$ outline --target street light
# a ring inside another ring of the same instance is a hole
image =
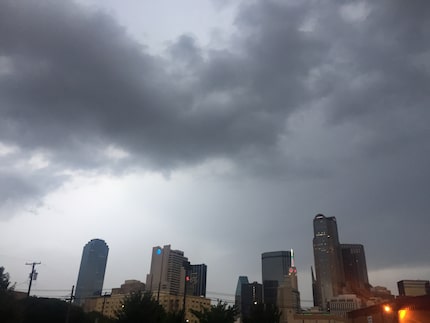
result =
[[[398,318],[401,320],[405,319],[408,311],[407,309],[400,309],[398,312]]]
[[[383,308],[386,314],[387,313],[391,313],[392,311],[392,309],[390,305],[384,305]]]

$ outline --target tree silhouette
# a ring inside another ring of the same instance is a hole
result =
[[[146,293],[136,292],[131,295],[125,299],[121,309],[116,312],[117,318],[117,322],[132,323],[159,323],[164,321],[166,317],[166,314],[162,306],[156,301],[152,297],[151,293]]]
[[[262,323],[260,322],[269,323],[279,323],[281,314],[276,306],[272,304],[266,304],[260,303],[252,306],[249,316],[243,318],[243,323]]]
[[[10,290],[9,285],[10,285],[9,274],[7,273],[5,273],[5,269],[4,267],[0,267],[0,293],[4,293]]]
[[[8,323],[11,322],[15,322],[19,321],[19,315],[20,311],[12,294],[13,287],[10,286],[9,274],[5,272],[4,267],[0,267],[0,322]]]
[[[182,309],[181,311],[175,312],[171,312],[166,314],[165,323],[182,323],[185,321],[185,317],[184,312]]]
[[[237,310],[235,306],[228,306],[227,303],[219,302],[218,301],[217,305],[213,305],[209,308],[205,308],[203,307],[201,311],[197,311],[192,309],[190,310],[193,315],[197,317],[200,323],[232,323],[235,321],[235,317],[237,313]]]

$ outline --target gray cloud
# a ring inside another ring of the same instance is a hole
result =
[[[126,30],[105,13],[92,13],[72,3],[52,1],[1,1],[0,9],[0,138],[3,143],[16,146],[30,155],[37,151],[45,152],[51,163],[42,175],[46,185],[32,185],[41,173],[30,173],[26,176],[3,172],[1,192],[11,200],[39,198],[64,181],[64,177],[49,176],[49,170],[62,168],[95,171],[118,171],[137,166],[165,172],[217,158],[224,158],[236,165],[241,177],[268,181],[265,192],[251,193],[273,201],[274,208],[269,210],[271,226],[261,223],[262,236],[268,236],[274,227],[283,228],[286,216],[295,223],[295,228],[309,228],[313,214],[319,212],[337,216],[345,236],[359,242],[376,246],[384,235],[403,236],[405,228],[416,233],[409,242],[390,240],[389,256],[382,258],[377,256],[381,249],[368,252],[375,267],[393,265],[396,261],[396,251],[405,252],[426,235],[430,152],[428,147],[430,111],[426,105],[429,101],[430,51],[427,35],[430,28],[429,3],[425,1],[410,3],[386,0],[320,3],[313,1],[266,1],[244,2],[238,10],[236,21],[237,32],[231,40],[231,47],[217,50],[202,47],[192,36],[184,35],[172,41],[164,56],[149,55],[143,46],[127,36]],[[103,153],[108,146],[124,150],[129,156],[121,160],[107,158]],[[257,221],[259,213],[256,205],[250,212],[250,221]],[[300,230],[289,229],[291,241],[301,236]],[[410,255],[412,262],[423,263],[422,254]],[[238,217],[231,220],[236,227],[244,221]],[[303,254],[310,246],[301,246]]]

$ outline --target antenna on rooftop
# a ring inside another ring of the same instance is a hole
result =
[[[294,260],[294,252],[292,248],[291,250],[291,267],[295,267]]]

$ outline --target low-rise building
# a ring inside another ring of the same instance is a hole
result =
[[[189,321],[186,321],[192,323],[197,323],[199,322],[196,317],[192,314],[190,310],[200,311],[204,308],[210,308],[211,304],[211,299],[199,296],[186,295],[184,299],[184,295],[173,295],[166,293],[161,292],[158,296],[157,294],[159,304],[162,305],[166,312],[177,312],[183,309],[184,303],[185,301],[185,319]]]
[[[347,323],[379,323],[396,322],[400,323],[413,322],[429,322],[430,312],[430,295],[424,295],[426,296],[404,297],[400,297],[394,300],[388,301],[384,303],[356,310],[349,312],[347,316],[348,318]]]
[[[94,311],[111,318],[116,318],[116,313],[121,307],[126,297],[135,292],[143,292],[145,289],[145,284],[137,280],[127,280],[118,288],[113,288],[110,294],[106,294],[102,296],[87,298],[84,302],[82,306],[85,312],[90,312]]]
[[[415,296],[430,295],[430,282],[427,280],[402,280],[398,282],[397,283],[399,295],[400,296]]]
[[[362,302],[360,298],[359,298],[354,294],[343,294],[335,297],[330,298],[329,301],[329,305],[330,313],[337,316],[346,317],[347,313],[354,310],[358,309],[362,307]]]

